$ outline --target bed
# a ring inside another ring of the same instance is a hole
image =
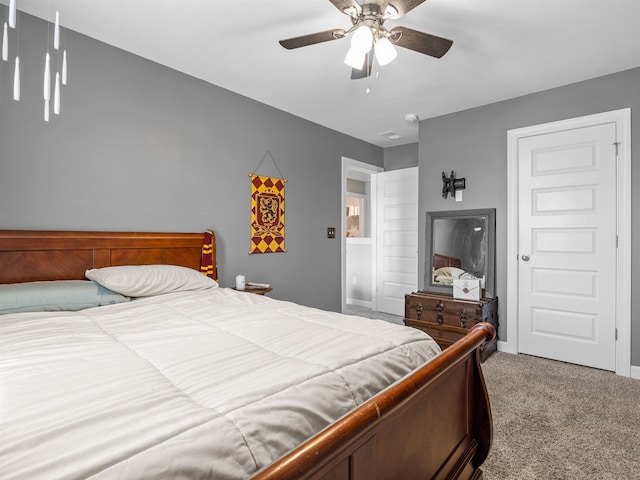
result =
[[[438,354],[431,339],[414,329],[313,309],[220,287],[164,293],[76,311],[10,313],[0,317],[0,478],[204,478],[313,479],[482,478],[481,466],[490,449],[492,437],[491,411],[477,349],[496,334],[492,326],[481,323],[447,351]],[[110,267],[137,265],[171,265],[200,270],[203,234],[185,233],[0,231],[0,285],[40,281],[85,281],[85,271],[108,271]],[[273,362],[249,349],[257,346],[285,368],[274,375],[270,369]],[[390,364],[371,363],[384,355],[391,353]],[[253,375],[250,382],[241,380],[248,366]],[[287,399],[279,392],[294,392]],[[318,343],[303,344],[309,337]],[[367,355],[354,347],[358,342]]]

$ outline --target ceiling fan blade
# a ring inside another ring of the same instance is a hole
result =
[[[278,41],[285,49],[293,49],[306,46],[334,40],[344,37],[345,30],[341,29],[332,29],[334,30],[329,30],[287,39]]]
[[[395,15],[390,16],[387,18],[397,19],[401,17],[421,4],[425,2],[425,0],[386,0],[382,2],[381,9],[380,11],[384,13],[388,5],[393,6],[398,13]]]
[[[362,69],[352,68],[351,77],[352,80],[355,80],[370,77],[372,70],[374,53],[373,55],[373,47],[366,55],[364,65]]]
[[[341,11],[341,12],[351,16],[356,16],[361,13],[362,9],[359,3],[355,0],[329,0],[333,5]]]
[[[395,27],[390,32],[389,38],[392,43],[398,46],[402,47],[437,58],[441,58],[449,49],[452,45],[454,41],[404,27]]]

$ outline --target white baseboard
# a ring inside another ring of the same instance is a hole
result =
[[[347,305],[351,305],[372,309],[373,307],[373,302],[371,301],[361,300],[349,298],[347,298],[347,302],[346,300]]]
[[[497,341],[497,347],[498,351],[513,354],[517,354],[518,352],[511,348],[507,342],[503,341]],[[631,378],[640,380],[640,366],[630,365],[630,376]]]
[[[497,343],[497,347],[498,351],[513,354],[517,354],[518,352],[514,349],[505,341],[498,341]]]

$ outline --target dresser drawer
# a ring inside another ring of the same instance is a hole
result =
[[[405,304],[405,317],[409,319],[425,321],[442,325],[469,329],[479,322],[486,321],[483,317],[483,306],[478,302],[456,300],[442,296],[438,296],[415,294],[407,296]]]

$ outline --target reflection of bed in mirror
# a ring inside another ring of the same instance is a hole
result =
[[[457,258],[450,257],[436,253],[434,253],[433,258],[433,270],[438,269],[444,267],[452,267],[461,268],[461,259]]]
[[[425,290],[446,293],[451,293],[451,286],[455,278],[468,279],[478,279],[485,292],[484,296],[491,298],[494,294],[495,254],[495,209],[478,209],[427,213],[427,230]]]
[[[442,285],[453,285],[453,278],[462,278],[466,273],[464,269],[462,269],[462,259],[434,253],[433,258],[433,274],[432,278],[434,283]],[[472,275],[470,273],[468,278],[477,278]]]

